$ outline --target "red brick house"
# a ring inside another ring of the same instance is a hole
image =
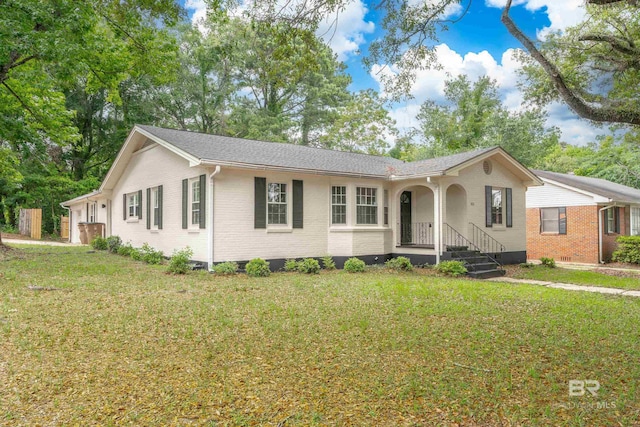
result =
[[[537,259],[544,257],[551,257],[558,261],[584,263],[596,263],[609,261],[616,246],[616,238],[620,235],[640,235],[640,190],[601,179],[537,170],[532,170],[544,182],[543,186],[529,188],[526,195],[527,235],[527,259]]]

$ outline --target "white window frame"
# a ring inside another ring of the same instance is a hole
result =
[[[378,208],[378,187],[370,187],[356,186],[356,225],[377,225],[379,221],[378,216],[379,213]],[[366,209],[363,214],[368,218],[372,218],[373,222],[366,221],[361,223],[360,218],[360,211]],[[373,215],[368,211],[373,210]]]
[[[631,205],[630,212],[630,235],[640,235],[640,207],[632,206]]]
[[[201,207],[200,194],[200,181],[199,177],[189,180],[189,219],[188,223],[190,228],[199,228],[200,224],[200,215],[202,211]]]
[[[151,190],[151,203],[152,201],[151,210],[151,229],[158,231],[160,206],[159,205],[159,187],[153,187]]]
[[[139,192],[127,193],[127,219],[138,219],[139,217],[140,202],[139,197]]]
[[[267,226],[287,226],[289,222],[289,196],[288,192],[291,187],[288,182],[267,182],[267,204],[266,206]],[[270,212],[271,206],[276,207],[277,205],[279,212]],[[275,215],[278,217],[278,221],[274,223]],[[282,211],[284,205],[284,213]]]
[[[347,202],[348,198],[348,190],[346,185],[331,185],[331,224],[340,226],[347,225],[348,219]],[[344,210],[342,213],[338,214],[344,218],[343,222],[336,222],[335,220],[336,214],[334,208],[343,208]],[[336,193],[334,189],[341,189],[344,191],[341,193]]]
[[[89,206],[89,214],[88,212],[89,223],[95,223],[97,218],[97,207],[96,203],[90,203]]]
[[[506,225],[505,216],[505,188],[499,187],[492,187],[491,210],[491,220],[493,226],[503,227]],[[495,206],[495,196],[498,192],[500,195],[500,201],[499,212]],[[500,223],[497,221],[499,216]]]

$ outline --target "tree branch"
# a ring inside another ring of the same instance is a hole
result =
[[[502,13],[501,20],[508,30],[510,34],[518,40],[535,60],[540,64],[553,83],[560,96],[572,110],[582,117],[597,122],[609,122],[624,123],[636,125],[640,125],[640,113],[627,109],[615,109],[604,107],[597,108],[590,105],[577,95],[573,90],[568,87],[562,74],[554,64],[549,61],[535,45],[515,24],[508,14],[513,0],[508,0]]]
[[[586,41],[603,42],[608,44],[615,50],[621,53],[630,55],[639,56],[640,54],[640,49],[636,48],[627,40],[609,35],[603,34],[590,34],[582,36],[577,39],[581,41]]]
[[[625,2],[634,6],[638,5],[638,0],[587,0],[588,5],[589,4],[600,5],[606,5]]]

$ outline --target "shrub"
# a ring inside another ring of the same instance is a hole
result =
[[[107,240],[107,250],[111,253],[117,253],[119,248],[122,244],[122,239],[118,236],[115,235],[107,237],[106,242]]]
[[[336,269],[336,265],[333,259],[329,254],[321,258],[322,263],[322,267],[326,270],[334,270]]]
[[[287,259],[285,262],[284,266],[284,270],[287,272],[293,272],[298,270],[298,262],[294,259]]]
[[[193,252],[190,247],[187,246],[186,248],[179,250],[174,250],[173,254],[169,261],[167,269],[168,272],[174,274],[184,274],[192,269],[190,262],[191,257],[193,256]]]
[[[163,252],[155,249],[145,242],[140,250],[142,257],[142,261],[143,261],[149,264],[161,264],[163,261]]]
[[[406,257],[401,256],[396,258],[391,259],[385,262],[386,267],[398,271],[413,271],[413,266],[410,260]]]
[[[551,268],[555,268],[556,266],[556,264],[554,258],[545,257],[541,257],[540,260],[541,264],[544,266]]]
[[[141,249],[137,248],[132,248],[129,254],[129,255],[133,260],[138,261],[143,261],[143,255],[144,255]]]
[[[298,272],[306,274],[316,274],[320,273],[320,266],[319,262],[315,259],[311,258],[307,258],[298,262]]]
[[[214,273],[220,275],[235,275],[238,269],[238,264],[235,262],[224,262],[214,266],[213,269]]]
[[[524,262],[526,263],[521,263],[518,265],[522,268],[533,268],[535,265],[532,263]]]
[[[100,237],[96,237],[91,241],[91,245],[94,249],[99,250],[107,250],[108,246],[107,239]]]
[[[618,262],[640,264],[640,236],[619,236],[616,240],[618,244],[618,249],[612,253],[612,261]]]
[[[248,276],[253,277],[265,277],[270,275],[270,271],[269,266],[270,263],[260,258],[255,258],[248,262],[245,267],[246,272]]]
[[[350,273],[364,272],[365,270],[365,262],[355,257],[353,257],[344,262],[344,270]]]
[[[467,270],[463,262],[457,261],[443,261],[435,266],[436,271],[443,274],[455,277],[463,275],[467,273]]]
[[[131,246],[130,242],[125,244],[121,244],[119,248],[117,250],[117,254],[123,256],[129,257],[132,256],[132,252],[136,250]]]

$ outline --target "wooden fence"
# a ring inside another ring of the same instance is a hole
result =
[[[29,236],[34,239],[41,239],[42,219],[42,209],[20,209],[19,224],[19,231],[21,235]]]
[[[61,216],[60,231],[60,237],[63,239],[68,239],[69,237],[69,217],[63,216]]]

